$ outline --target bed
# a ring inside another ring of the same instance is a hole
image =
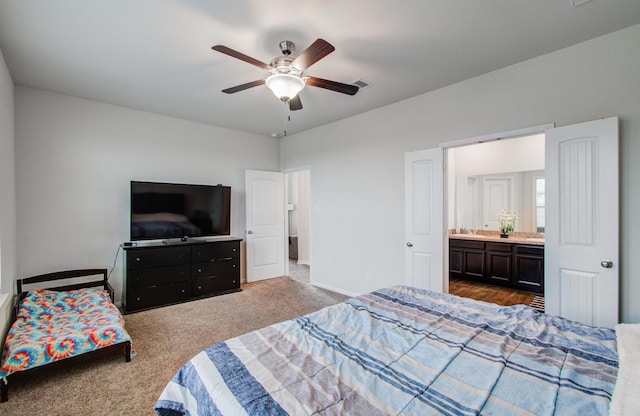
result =
[[[607,414],[618,372],[615,330],[591,327],[539,312],[525,305],[506,307],[404,286],[395,286],[356,297],[314,313],[266,327],[215,345],[199,353],[178,371],[159,397],[155,409],[159,416],[190,415],[333,415],[340,414],[363,415],[401,414],[414,415],[446,414],[453,415],[494,414],[498,415]]]
[[[53,273],[17,280],[18,299],[15,310],[15,320],[8,331],[3,349],[0,371],[0,402],[8,401],[8,382],[11,377],[37,370],[43,366],[64,362],[89,353],[103,352],[108,349],[121,349],[124,353],[125,361],[129,362],[132,356],[131,339],[124,327],[124,319],[113,302],[114,291],[107,280],[107,269],[84,269]],[[49,286],[49,289],[35,289],[27,290],[27,286]],[[67,282],[62,286],[54,286]]]

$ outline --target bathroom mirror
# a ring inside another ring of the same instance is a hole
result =
[[[511,209],[517,213],[518,219],[515,230],[519,232],[544,232],[544,170],[533,170],[481,175],[461,176],[456,176],[454,193],[455,201],[455,229],[498,231],[499,227],[496,218],[498,212],[503,209]]]

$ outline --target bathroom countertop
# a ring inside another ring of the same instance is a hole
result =
[[[458,234],[454,233],[449,235],[449,239],[470,240],[476,241],[495,242],[517,244],[523,244],[543,246],[545,245],[544,238],[527,236],[525,232],[523,236],[517,234],[511,235],[507,238],[501,238],[499,234]]]

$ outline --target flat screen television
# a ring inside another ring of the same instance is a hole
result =
[[[219,185],[215,186],[151,182],[131,181],[131,195],[130,236],[132,241],[162,239],[221,236],[230,234],[230,205],[231,187]]]

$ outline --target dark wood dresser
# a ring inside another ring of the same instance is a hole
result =
[[[124,291],[123,308],[125,313],[129,313],[205,297],[240,291],[240,243],[243,239],[227,238],[210,241],[191,240],[172,244],[142,244],[138,246],[124,246]]]

